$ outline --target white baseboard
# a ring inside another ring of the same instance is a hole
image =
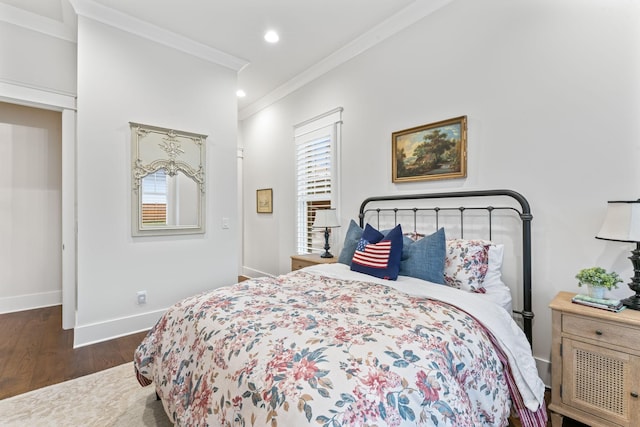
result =
[[[47,292],[22,295],[11,297],[6,297],[0,298],[0,313],[8,313],[27,310],[58,305],[62,305],[62,290],[57,291]]]
[[[265,272],[255,269],[253,269],[249,267],[243,266],[242,269],[242,275],[248,277],[252,278],[259,277],[264,277],[266,276],[271,277],[275,277],[274,275],[269,273]]]
[[[545,360],[537,358],[535,358],[536,366],[538,371],[538,375],[547,388],[551,388],[551,363],[549,360]]]
[[[74,330],[74,348],[81,347],[147,330],[153,327],[158,320],[167,310],[163,309],[137,315],[84,325],[77,325]]]

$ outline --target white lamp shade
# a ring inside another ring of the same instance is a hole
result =
[[[323,209],[315,211],[315,219],[313,224],[313,228],[332,228],[340,226],[337,217],[335,209]]]
[[[640,242],[640,200],[634,201],[612,201],[608,202],[608,207],[604,222],[599,232],[597,233],[596,238],[606,240],[629,242]]]

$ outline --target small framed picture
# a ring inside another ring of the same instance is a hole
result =
[[[436,180],[466,177],[467,116],[462,116],[392,133],[392,183],[429,180]]]
[[[257,213],[273,213],[273,191],[270,187],[269,189],[257,189]]]

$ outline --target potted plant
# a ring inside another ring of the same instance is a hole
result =
[[[578,286],[587,285],[589,292],[589,296],[596,298],[604,298],[605,290],[610,290],[619,287],[616,285],[622,281],[616,272],[606,272],[606,270],[600,267],[593,267],[589,268],[585,268],[579,271],[575,277],[579,280]]]

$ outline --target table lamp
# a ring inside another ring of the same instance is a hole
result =
[[[340,227],[337,217],[335,209],[322,209],[315,211],[315,217],[314,222],[312,226],[314,228],[324,228],[325,245],[324,246],[325,252],[320,256],[323,258],[332,258],[333,256],[329,251],[330,248],[328,240],[329,240],[329,228]]]
[[[604,222],[600,230],[595,237],[598,239],[621,242],[636,243],[636,248],[631,253],[630,259],[632,263],[634,271],[634,275],[628,285],[630,289],[634,291],[635,295],[621,300],[623,304],[629,308],[636,310],[640,310],[640,199],[633,201],[609,201],[607,211]]]

